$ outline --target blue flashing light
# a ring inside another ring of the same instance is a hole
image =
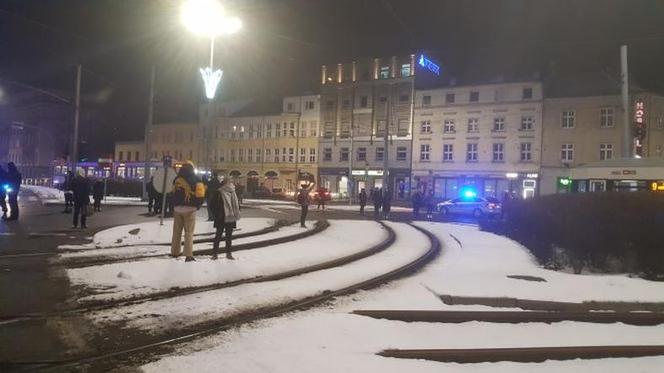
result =
[[[421,54],[418,60],[418,64],[423,67],[424,67],[430,71],[437,75],[440,75],[440,66],[438,65],[428,58],[423,54]]]
[[[474,198],[477,196],[477,192],[473,189],[468,187],[467,188],[463,188],[461,191],[461,196],[465,199],[469,199]]]
[[[13,190],[9,184],[5,184],[4,186],[3,184],[3,189],[4,189],[6,193],[11,193]]]

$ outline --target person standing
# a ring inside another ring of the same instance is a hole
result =
[[[419,211],[422,205],[422,196],[418,188],[414,193],[412,197],[412,202],[414,220],[419,218]]]
[[[195,261],[193,254],[193,235],[195,227],[196,215],[196,211],[200,208],[205,196],[205,188],[203,184],[195,174],[193,165],[190,163],[186,163],[180,169],[176,178],[173,183],[173,188],[171,194],[171,198],[173,206],[173,214],[174,218],[172,239],[171,246],[171,257],[179,257],[182,253],[181,242],[183,229],[185,238],[184,246],[185,262]]]
[[[374,219],[377,220],[379,219],[381,206],[382,206],[382,190],[378,188],[375,188],[373,194],[374,215]]]
[[[426,213],[428,221],[433,219],[433,213],[435,209],[436,204],[435,201],[434,191],[432,190],[430,191],[429,191],[426,198],[425,197]]]
[[[301,206],[301,210],[300,223],[302,228],[306,228],[305,222],[308,211],[308,208],[310,203],[310,199],[309,192],[314,188],[314,183],[310,183],[309,185],[303,183],[296,197],[296,202]]]
[[[360,207],[360,214],[363,215],[364,215],[364,211],[367,201],[367,194],[364,188],[362,188],[360,193],[358,196]]]
[[[214,195],[218,190],[221,186],[217,172],[213,172],[209,181],[207,185],[206,192],[206,197],[208,217],[208,221],[212,221],[215,220],[215,215],[213,211],[212,206]],[[232,183],[229,184],[233,185]]]
[[[146,193],[148,197],[148,214],[151,215],[153,214],[153,207],[155,212],[155,214],[157,209],[156,205],[157,193],[155,189],[154,188],[154,179],[151,175],[150,179],[146,185]]]
[[[104,182],[100,180],[96,180],[93,186],[93,198],[94,202],[93,206],[95,211],[101,212],[101,202],[104,197]]]
[[[385,188],[382,194],[383,195],[382,204],[383,215],[384,219],[388,219],[389,221],[389,215],[391,210],[391,206],[392,196],[391,192],[392,191],[387,188]]]
[[[219,245],[222,235],[225,237],[225,257],[230,260],[236,259],[231,255],[232,233],[236,226],[237,222],[240,218],[240,204],[236,193],[234,184],[225,178],[217,189],[212,191],[209,203],[211,207],[214,218],[214,226],[216,229],[215,237],[213,243],[213,254],[211,259],[216,260],[218,256]]]
[[[73,179],[71,183],[71,189],[73,193],[73,201],[74,207],[72,228],[75,229],[79,226],[79,215],[80,217],[80,225],[83,229],[87,228],[86,222],[87,216],[87,208],[90,202],[90,183],[88,179],[83,176],[83,171],[79,170],[77,174]]]
[[[14,220],[18,220],[19,214],[18,199],[18,195],[20,187],[22,183],[22,177],[18,170],[13,162],[9,162],[7,165],[7,169],[6,180],[5,184],[8,185],[8,189],[6,191],[8,199],[10,214],[6,220],[10,221]]]
[[[1,165],[0,167],[0,207],[2,211],[2,220],[6,220],[8,218],[7,213],[8,209],[7,208],[6,197],[7,193],[5,187],[9,188],[7,181],[7,173]]]
[[[63,185],[65,202],[65,208],[63,213],[70,213],[72,209],[73,205],[73,193],[71,188],[74,177],[74,172],[68,171]]]

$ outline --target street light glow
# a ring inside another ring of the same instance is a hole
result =
[[[231,34],[240,30],[242,26],[241,20],[236,17],[227,17],[223,8],[219,1],[215,0],[188,0],[183,3],[181,10],[181,21],[190,31],[199,36],[214,38],[224,34]]]

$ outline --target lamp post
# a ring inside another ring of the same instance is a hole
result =
[[[221,4],[218,0],[188,0],[183,3],[181,10],[181,20],[187,29],[196,35],[210,39],[210,58],[208,66],[199,69],[204,84],[205,94],[210,104],[215,97],[217,89],[224,72],[220,69],[215,70],[214,65],[214,51],[215,39],[223,35],[227,35],[235,33],[242,28],[242,23],[240,19],[226,14]],[[209,160],[209,142],[212,136],[208,136],[206,129],[211,126],[211,112],[208,108],[206,124],[202,137],[206,139],[205,154],[205,160],[206,170]]]

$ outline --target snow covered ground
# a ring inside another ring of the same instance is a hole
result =
[[[206,256],[198,258],[194,265],[170,258],[155,258],[141,261],[125,262],[66,270],[73,285],[84,285],[89,288],[102,289],[102,293],[81,299],[83,301],[95,299],[123,298],[139,294],[166,291],[174,287],[193,287],[253,278],[274,274],[339,258],[368,249],[380,243],[387,238],[387,231],[377,223],[370,221],[333,221],[329,228],[313,236],[287,243],[269,246],[235,253],[236,261],[229,261],[222,259],[215,261]],[[303,230],[298,225],[280,229],[279,236],[296,234]],[[208,297],[199,293],[196,297]],[[203,244],[206,249],[210,244]]]
[[[523,247],[505,238],[482,232],[470,226],[423,222],[418,225],[434,233],[444,244],[443,255],[414,276],[391,283],[378,289],[339,298],[332,304],[254,323],[179,347],[180,353],[143,366],[145,372],[176,372],[188,370],[199,372],[310,372],[545,372],[662,372],[664,357],[600,359],[591,360],[549,361],[540,364],[503,362],[499,363],[459,364],[385,358],[374,355],[385,348],[461,348],[599,345],[629,345],[664,344],[664,326],[639,327],[622,324],[596,324],[573,322],[554,323],[498,324],[471,322],[458,324],[414,323],[380,320],[349,314],[354,309],[420,309],[487,310],[481,306],[445,306],[436,294],[449,294],[463,296],[503,296],[562,301],[615,300],[642,301],[664,301],[664,284],[620,276],[583,276],[560,273],[541,269]],[[340,268],[329,271],[329,277],[316,273],[278,282],[245,286],[215,298],[216,306],[207,305],[210,300],[194,300],[171,304],[160,312],[157,323],[200,315],[199,308],[206,307],[217,315],[226,315],[252,304],[261,304],[256,297],[280,298],[271,292],[294,296],[322,284],[331,285],[360,278],[359,273],[384,271],[392,259],[380,254],[354,263],[355,271]],[[412,229],[393,224],[399,237],[393,248],[384,254],[402,256],[399,261],[424,249],[427,243],[422,234]],[[506,278],[510,274],[544,277],[548,282],[531,282]],[[461,240],[461,247],[451,235]]]
[[[61,249],[77,250],[84,249],[107,248],[131,245],[149,245],[169,243],[171,240],[173,228],[173,219],[164,219],[164,225],[160,225],[159,220],[136,224],[121,225],[101,231],[95,234],[91,243],[80,245],[62,245],[58,247]],[[254,232],[273,226],[277,222],[273,219],[267,218],[243,218],[238,222],[237,227],[236,234]],[[197,218],[194,235],[213,235],[216,230],[213,226],[213,222],[207,221],[207,212],[200,209],[197,213]]]

